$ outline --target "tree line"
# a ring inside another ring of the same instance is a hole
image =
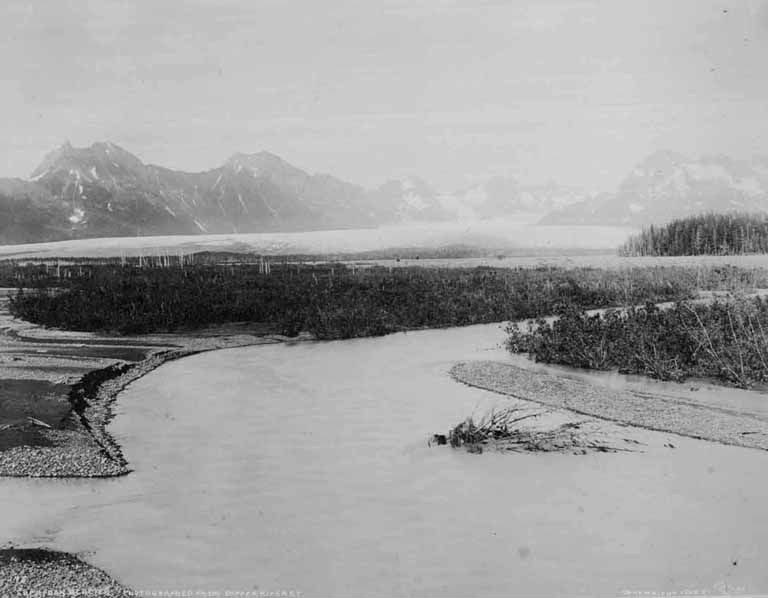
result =
[[[725,255],[756,253],[768,253],[768,214],[760,213],[729,213],[723,214],[709,213],[674,220],[664,225],[646,227],[640,233],[629,238],[619,250],[620,255],[631,256]]]

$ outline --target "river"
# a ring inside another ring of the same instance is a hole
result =
[[[167,364],[134,383],[120,396],[111,429],[136,471],[123,478],[100,480],[0,479],[0,537],[22,544],[84,553],[85,558],[136,590],[300,591],[306,596],[619,595],[623,592],[718,591],[768,592],[768,496],[767,453],[677,437],[675,450],[590,455],[470,453],[426,444],[429,436],[506,400],[496,395],[456,383],[446,375],[454,361],[470,359],[510,359],[499,346],[504,334],[498,325],[394,334],[383,338],[260,346],[204,353]]]

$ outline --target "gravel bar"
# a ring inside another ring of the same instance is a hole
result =
[[[18,598],[26,597],[37,598],[60,596],[73,597],[99,597],[120,598],[136,595],[120,584],[103,571],[88,564],[73,555],[44,549],[0,549],[0,596]]]
[[[757,417],[711,406],[695,404],[667,396],[657,396],[652,393],[610,389],[580,380],[527,370],[510,364],[492,361],[474,361],[457,363],[449,372],[454,379],[467,385],[529,401],[623,424],[736,446],[768,450],[768,422]]]

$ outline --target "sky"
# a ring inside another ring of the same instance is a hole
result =
[[[726,154],[739,159],[768,153],[768,0],[173,0],[4,0],[0,6],[0,176],[28,176],[46,153],[66,140],[78,147],[111,140],[148,162],[192,172],[217,167],[235,152],[270,151],[311,172],[326,172],[371,187],[391,178],[415,174],[446,191],[496,175],[513,176],[531,184],[550,180],[592,191],[612,190],[640,159],[654,150],[669,149],[692,155]]]

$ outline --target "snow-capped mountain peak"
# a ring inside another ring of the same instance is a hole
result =
[[[768,211],[768,168],[762,168],[762,160],[742,161],[725,156],[705,156],[695,160],[674,152],[656,152],[633,168],[614,194],[608,194],[550,214],[543,221],[550,223],[617,224],[635,225],[662,222],[691,214],[712,211],[719,212],[731,210],[746,211]]]

